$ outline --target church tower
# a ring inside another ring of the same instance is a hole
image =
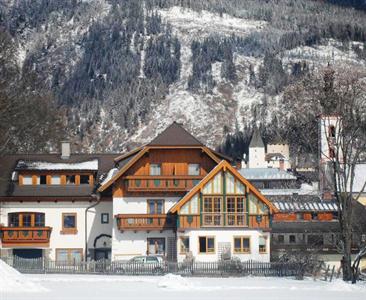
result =
[[[267,166],[265,159],[265,146],[258,128],[256,127],[255,126],[254,130],[249,147],[249,162],[248,167],[251,168],[266,168]]]

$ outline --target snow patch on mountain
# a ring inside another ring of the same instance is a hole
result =
[[[332,39],[328,39],[323,41],[322,45],[316,45],[312,47],[307,46],[303,46],[299,47],[289,50],[284,53],[283,62],[284,64],[288,64],[292,62],[305,61],[310,64],[318,67],[325,66],[329,63],[335,65],[341,62],[350,65],[360,66],[361,65],[366,66],[366,62],[358,57],[351,46],[359,43],[353,42],[347,47],[337,41]]]
[[[218,141],[223,140],[223,127],[229,125],[234,127],[236,119],[242,111],[248,111],[252,103],[259,101],[262,95],[249,86],[247,70],[247,61],[252,61],[256,65],[261,64],[261,59],[249,58],[238,56],[235,63],[238,70],[238,84],[232,84],[221,78],[221,63],[217,62],[212,65],[212,71],[216,86],[211,94],[195,93],[188,90],[188,79],[192,72],[192,57],[191,44],[193,40],[201,40],[206,37],[214,35],[221,36],[229,36],[233,34],[243,37],[255,31],[263,30],[267,22],[237,18],[224,14],[222,16],[206,11],[197,12],[190,9],[178,7],[167,9],[158,10],[164,21],[172,25],[173,33],[178,37],[181,44],[181,70],[180,79],[170,87],[168,96],[153,108],[149,124],[143,129],[133,135],[131,139],[137,143],[146,142],[145,138],[152,136],[148,134],[154,127],[157,131],[161,131],[173,121],[178,121],[190,126],[188,129],[210,146],[216,146]]]

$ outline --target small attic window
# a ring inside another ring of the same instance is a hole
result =
[[[40,184],[43,185],[47,184],[47,176],[45,175],[40,175]]]

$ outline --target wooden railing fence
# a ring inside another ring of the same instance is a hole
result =
[[[37,274],[46,273],[79,274],[100,274],[123,275],[161,275],[171,273],[186,276],[210,276],[214,277],[243,276],[268,276],[281,277],[290,276],[301,277],[303,268],[298,263],[268,262],[260,262],[251,260],[242,262],[238,261],[199,262],[187,263],[168,262],[149,264],[147,263],[143,264],[134,262],[101,260],[99,261],[86,261],[61,262],[45,259],[46,258],[28,259],[13,256],[2,258],[6,263],[23,273],[33,273]]]

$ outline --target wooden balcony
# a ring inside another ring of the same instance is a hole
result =
[[[48,247],[49,245],[50,237],[52,229],[51,227],[0,227],[2,246],[5,247]]]
[[[199,214],[193,215],[179,215],[179,230],[182,230],[190,228],[209,227],[224,227],[253,228],[270,229],[270,219],[268,215],[249,215],[246,213],[229,213],[226,212],[222,213],[204,213],[200,216]]]
[[[175,191],[182,191],[182,192],[191,190],[204,176],[128,176],[125,177],[126,183],[126,187],[129,192],[142,192],[147,191],[152,192],[154,191],[158,192]]]
[[[172,230],[176,228],[176,220],[175,216],[171,215],[138,214],[137,214],[120,214],[116,215],[118,227],[120,231],[130,230],[139,231],[143,230],[150,231],[155,230],[159,231],[166,230]]]

